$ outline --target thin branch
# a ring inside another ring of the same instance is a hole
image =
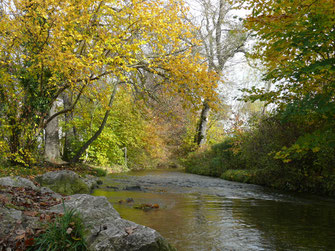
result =
[[[87,86],[85,85],[84,84],[80,91],[76,98],[76,99],[70,107],[66,109],[60,111],[54,114],[48,118],[42,126],[42,128],[45,128],[47,125],[49,123],[55,118],[60,115],[63,114],[68,113],[66,112],[71,112],[75,107],[82,94],[84,89]]]

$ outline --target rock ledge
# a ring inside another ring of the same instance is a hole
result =
[[[46,193],[53,198],[58,200],[64,198],[65,208],[74,208],[80,213],[84,221],[87,232],[86,238],[88,243],[89,250],[96,251],[171,251],[175,249],[169,245],[165,239],[156,231],[152,229],[121,218],[119,214],[105,197],[99,197],[86,194],[76,194],[65,197],[63,197],[47,188],[34,185],[34,183],[27,179],[19,177],[5,177],[0,179],[0,186],[5,187],[21,187],[38,191],[42,193]],[[7,219],[1,224],[0,237],[5,236],[12,226],[22,219],[22,216],[26,209],[8,209],[4,204],[0,203],[0,219]],[[70,172],[66,171],[59,171],[45,174],[43,179],[39,179],[41,184],[45,184],[46,180],[51,177],[55,177],[61,179]],[[43,210],[43,213],[63,213],[63,204],[59,204]],[[38,217],[29,217],[29,220],[25,221],[32,230],[38,223]],[[76,180],[79,176],[73,172],[69,173]],[[0,195],[6,196],[1,189]],[[87,187],[89,191],[89,187],[83,182]],[[0,242],[0,251],[2,247]]]

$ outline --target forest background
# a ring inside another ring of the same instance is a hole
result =
[[[181,1],[93,1],[89,0],[71,1],[23,1],[2,1],[0,9],[0,76],[0,129],[1,165],[5,168],[20,165],[30,169],[45,161],[57,164],[84,162],[96,166],[107,167],[114,171],[183,165],[191,172],[286,189],[335,195],[334,68],[334,18],[335,5],[331,0],[275,1],[249,1],[199,0],[189,6]],[[252,72],[259,67],[264,79],[249,77],[249,82],[255,81],[254,86],[246,89],[243,101],[232,104],[232,97],[238,96],[237,87],[227,79],[231,66],[242,59]]]

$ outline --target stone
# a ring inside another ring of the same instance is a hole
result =
[[[79,175],[72,171],[66,170],[63,170],[59,171],[49,172],[35,178],[36,181],[42,186],[48,187],[49,188],[55,192],[58,193],[65,195],[70,195],[80,193],[89,193],[90,191],[90,187],[83,181]]]
[[[175,249],[169,245],[165,239],[156,231],[152,229],[121,218],[118,212],[116,211],[105,197],[101,197],[82,194],[77,194],[68,197],[65,201],[65,207],[69,209],[75,208],[81,215],[84,221],[85,226],[88,231],[87,237],[89,250],[100,251],[119,251],[123,250],[132,251],[171,251]],[[63,213],[63,205],[57,205],[50,209],[52,212]]]
[[[21,176],[12,177],[6,176],[8,177],[4,177],[0,178],[0,185],[3,186],[18,187],[31,188],[35,190],[37,190],[38,189],[33,182],[28,179],[20,177]]]
[[[50,188],[46,187],[40,187],[39,191],[43,194],[48,194],[50,197],[58,199],[62,199],[60,198],[64,197],[59,194],[51,190]]]
[[[91,175],[87,175],[82,179],[84,183],[88,186],[90,190],[92,190],[96,188],[103,183],[102,182],[99,178],[98,178]]]
[[[125,190],[132,191],[142,191],[142,189],[139,185],[136,185],[132,186],[127,186],[123,189]]]
[[[12,208],[0,207],[0,219],[1,217],[0,224],[0,239],[6,238],[9,234],[15,227],[18,221],[22,221],[22,212],[19,210],[14,209]],[[0,247],[1,249],[1,245]]]

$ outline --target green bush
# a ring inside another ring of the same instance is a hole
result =
[[[253,183],[255,174],[255,171],[251,170],[226,170],[221,176],[222,179],[245,183]]]
[[[302,108],[297,103],[296,107],[290,106],[285,110],[267,117],[260,118],[247,130],[237,136],[231,137],[219,144],[214,145],[211,149],[201,150],[190,154],[184,163],[186,171],[203,175],[213,176],[235,181],[258,184],[285,190],[291,190],[331,195],[335,195],[335,124],[328,114],[323,114],[324,118],[316,114],[308,116],[301,111],[293,111]]]
[[[234,149],[235,138],[227,138],[224,142],[214,145],[210,148],[199,149],[198,151],[190,153],[187,157],[183,162],[187,172],[217,177],[220,177],[222,173],[228,169],[243,169],[245,166],[243,161],[240,157],[240,155],[237,151],[235,154]]]
[[[191,152],[186,158],[182,160],[182,165],[185,166],[187,172],[201,175],[214,176],[219,176],[218,173],[210,169],[210,164],[211,160],[213,157],[213,155],[211,151],[207,149],[201,149],[195,152]]]
[[[67,210],[64,205],[64,215],[55,219],[55,221],[49,224],[45,232],[37,237],[35,240],[34,246],[28,250],[35,251],[78,251],[87,250],[86,242],[84,238],[84,228],[83,221],[79,213],[73,209]]]
[[[97,168],[96,167],[92,168],[92,169],[90,173],[95,176],[100,177],[106,176],[107,174],[107,173],[106,169],[101,168]]]
[[[212,167],[213,169],[216,165],[220,167],[220,174],[226,170],[229,169],[243,169],[245,168],[245,164],[243,159],[241,158],[241,154],[239,150],[238,141],[237,143],[238,138],[236,137],[231,137],[226,139],[226,140],[219,144],[213,145],[212,148],[213,155],[217,158],[219,162],[215,163],[213,163]]]

